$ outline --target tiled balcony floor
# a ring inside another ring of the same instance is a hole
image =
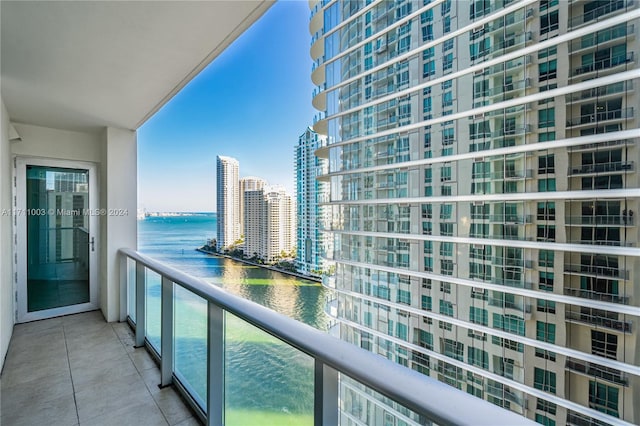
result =
[[[100,311],[86,313],[16,325],[0,380],[0,424],[9,426],[28,425],[169,425],[200,425],[172,387],[158,388],[160,377],[159,369],[144,348],[133,349],[133,334],[126,323],[106,323]]]

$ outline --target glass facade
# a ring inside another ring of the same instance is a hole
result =
[[[318,181],[317,177],[327,172],[328,163],[326,159],[319,158],[314,155],[316,150],[326,145],[326,138],[320,136],[311,128],[307,128],[299,138],[295,151],[296,189],[296,209],[298,217],[297,223],[296,238],[297,243],[296,268],[299,272],[311,275],[320,276],[325,268],[324,256],[326,252],[326,248],[321,227],[326,221],[324,217],[326,210],[321,203],[328,201],[328,187],[326,182]]]
[[[336,314],[341,338],[543,424],[601,424],[640,421],[638,333],[640,278],[634,271],[640,267],[636,213],[640,207],[639,183],[635,163],[639,161],[637,109],[640,105],[634,89],[638,84],[638,2],[626,0],[604,1],[399,1],[326,2],[322,35],[312,46],[313,66],[311,78],[322,89],[312,101],[325,115],[313,128],[328,139],[315,155],[328,160],[328,169],[321,178],[330,186],[326,231],[334,246],[327,256],[336,262],[335,272],[324,280],[338,293]],[[323,24],[312,15],[312,26]]]

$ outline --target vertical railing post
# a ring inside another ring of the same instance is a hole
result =
[[[172,383],[173,357],[173,325],[174,309],[173,305],[174,299],[173,291],[174,287],[173,282],[164,276],[162,277],[161,298],[161,384],[161,388]]]
[[[224,317],[224,310],[210,301],[208,303],[208,318],[207,365],[207,426],[217,426],[224,425]]]
[[[144,345],[145,333],[145,321],[146,317],[145,312],[145,266],[136,260],[136,280],[135,285],[136,292],[136,324],[135,347],[141,347]]]
[[[339,424],[339,390],[338,371],[324,364],[321,360],[315,359],[314,378],[314,426],[329,426]]]
[[[131,283],[128,283],[128,257],[123,254],[119,254],[119,264],[120,292],[120,310],[119,321],[122,322],[126,320],[128,312],[128,285]]]

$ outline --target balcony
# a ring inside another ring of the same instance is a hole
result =
[[[503,266],[509,268],[521,268],[519,269],[525,268],[530,269],[533,267],[533,263],[531,260],[527,260],[519,258],[496,257],[492,257],[492,263],[496,266]]]
[[[500,97],[510,95],[517,91],[521,91],[527,88],[531,87],[531,78],[527,78],[522,80],[507,84],[503,86],[499,86],[491,88],[488,92],[488,96],[493,97]]]
[[[331,294],[327,296],[325,300],[325,312],[329,317],[330,318],[336,318],[338,313],[338,300],[333,293],[329,293]]]
[[[499,18],[486,25],[485,32],[493,32],[501,30],[505,27],[509,27],[515,24],[522,27],[526,22],[526,21],[533,17],[534,13],[533,8],[521,9],[513,13],[507,15],[502,18]],[[499,7],[499,3],[495,3],[488,8],[490,12],[485,12],[483,16],[487,16],[491,12],[495,11]],[[474,19],[472,15],[470,19]]]
[[[628,379],[626,375],[620,371],[609,367],[605,367],[598,364],[588,362],[571,358],[568,358],[566,364],[566,369],[570,371],[585,375],[591,378],[596,377],[619,385],[628,386]]]
[[[585,53],[589,49],[596,47],[600,49],[611,46],[621,39],[627,39],[635,37],[634,25],[623,25],[599,32],[589,35],[578,40],[574,40],[571,44],[570,49],[570,54]]]
[[[588,290],[573,288],[564,288],[564,294],[567,295],[584,298],[587,299],[603,301],[628,305],[629,297],[611,294]]]
[[[233,337],[240,329],[260,333],[260,342],[278,350],[269,352],[262,362],[274,362],[268,358],[285,354],[286,364],[275,361],[267,377],[258,378],[260,396],[256,400],[271,400],[282,391],[280,384],[271,382],[274,374],[302,375],[305,387],[295,397],[309,409],[303,413],[290,413],[287,407],[277,407],[278,415],[285,419],[301,419],[316,425],[336,425],[340,415],[339,390],[341,386],[356,386],[368,394],[373,390],[413,411],[420,423],[430,421],[440,424],[534,424],[528,420],[414,371],[225,291],[131,250],[123,249],[120,256],[122,309],[126,311],[129,323],[106,323],[99,311],[17,325],[2,377],[2,422],[9,424],[43,424],[55,420],[65,424],[198,424],[217,425],[243,418],[229,402],[238,390],[228,385],[240,374],[232,368],[234,356],[244,356]],[[243,348],[255,357],[266,356],[249,346]],[[330,310],[337,307],[336,300],[329,297]],[[242,393],[251,393],[253,389],[243,389]],[[426,400],[423,395],[436,396]]]
[[[603,246],[622,247],[631,247],[635,246],[635,243],[630,241],[608,240],[585,240],[581,239],[579,240],[569,240],[568,243],[572,244],[593,245],[597,246],[599,245]]]
[[[583,264],[578,264],[566,263],[564,269],[565,273],[593,276],[611,277],[612,278],[629,279],[629,271],[615,267],[602,266]]]
[[[519,224],[532,224],[532,215],[516,214],[499,214],[497,215],[493,215],[489,216],[490,223],[498,223]]]
[[[628,80],[630,81],[618,83],[596,88],[585,90],[567,95],[567,100],[573,102],[578,102],[596,98],[599,100],[612,96],[618,95],[621,93],[629,93],[633,91],[633,80]]]
[[[492,306],[505,309],[505,313],[516,316],[524,316],[524,319],[527,320],[531,319],[532,309],[532,305],[527,303],[520,303],[514,302],[500,298],[489,298],[488,302],[490,306]]]
[[[532,283],[524,280],[525,279],[515,279],[501,278],[495,277],[491,279],[491,283],[501,285],[518,288],[532,289],[533,287]]]
[[[585,415],[571,411],[569,410],[567,414],[567,426],[609,426],[609,423],[594,419]]]
[[[590,216],[569,216],[565,217],[565,224],[571,226],[591,226],[595,225],[606,226],[613,226],[617,227],[622,226],[634,226],[634,220],[633,216],[611,215],[592,215]]]
[[[602,71],[612,69],[624,65],[633,61],[634,57],[633,52],[628,52],[625,56],[605,59],[597,61],[593,63],[588,65],[584,65],[574,69],[573,73],[570,76],[571,78],[598,71]]]
[[[614,0],[605,4],[586,13],[577,15],[569,19],[569,28],[573,29],[588,23],[595,23],[592,21],[598,21],[610,17],[609,15],[617,11],[623,10],[632,4],[633,0]]]
[[[320,121],[325,120],[326,118],[326,116],[324,112],[319,112],[315,114],[313,118],[313,123],[314,125]]]
[[[585,125],[597,124],[603,122],[626,119],[634,117],[634,111],[632,107],[610,111],[600,112],[583,115],[569,119],[566,123],[567,127],[575,127]]]
[[[529,420],[504,410],[386,359],[225,291],[131,250],[121,249],[121,292],[127,295],[127,314],[135,329],[135,335],[131,340],[138,346],[144,345],[160,360],[160,381],[163,386],[172,384],[184,397],[197,416],[211,425],[219,424],[235,410],[224,402],[234,394],[228,383],[237,372],[230,368],[235,356],[242,356],[233,337],[239,328],[261,333],[261,340],[278,347],[277,353],[286,355],[288,362],[280,363],[276,360],[268,376],[258,380],[270,381],[275,373],[308,377],[297,398],[310,409],[303,415],[316,425],[334,425],[339,423],[340,410],[339,389],[342,384],[355,383],[368,392],[372,389],[412,411],[423,421],[433,421],[439,424],[478,424],[477,416],[481,411],[484,424],[530,424]],[[258,390],[260,399],[271,400],[281,389],[273,383],[266,383]],[[202,334],[194,333],[193,326],[201,325]],[[422,395],[439,395],[435,398],[425,399]],[[244,345],[255,355],[260,352]],[[263,362],[273,362],[267,357]]]
[[[574,148],[571,152],[588,151],[592,151],[604,148],[628,145],[631,146],[635,145],[635,141],[632,139],[627,140],[615,140],[589,144],[580,145]]]
[[[520,33],[516,35],[511,35],[503,38],[492,47],[488,55],[493,58],[504,54],[516,49],[520,47],[528,41],[530,41],[533,39],[532,32],[527,32],[523,33]]]
[[[500,129],[491,133],[490,137],[495,138],[506,137],[518,135],[523,135],[532,131],[531,126],[527,124],[516,127],[513,127]]]
[[[143,348],[133,348],[133,334],[127,323],[106,323],[99,310],[86,313],[22,324],[16,326],[2,377],[1,388],[2,399],[1,422],[6,425],[69,424],[152,424],[156,425],[199,424],[190,411],[172,387],[159,389],[160,372],[148,352]]]
[[[531,179],[533,176],[533,169],[524,169],[522,170],[507,170],[495,172],[490,174],[490,178],[496,180],[512,180]]]
[[[612,330],[627,333],[631,333],[632,325],[630,321],[622,321],[617,319],[609,318],[600,315],[596,315],[583,312],[571,311],[566,311],[565,316],[567,321],[585,324],[590,326],[607,328]]]
[[[567,172],[569,176],[593,174],[605,173],[630,172],[634,170],[634,161],[620,161],[618,162],[597,163],[591,164],[587,164],[577,167],[570,167]]]

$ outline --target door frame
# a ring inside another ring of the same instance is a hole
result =
[[[99,308],[99,288],[98,284],[100,219],[98,207],[99,193],[99,183],[97,179],[97,164],[83,161],[53,159],[38,157],[16,156],[15,160],[14,177],[14,198],[15,202],[14,223],[14,249],[16,265],[15,293],[16,297],[16,322],[20,323],[94,310]],[[88,179],[89,210],[93,213],[89,214],[89,239],[93,238],[93,250],[89,249],[89,302],[73,305],[59,307],[32,312],[28,312],[27,299],[27,219],[26,211],[27,203],[26,191],[27,165],[72,169],[87,170],[89,174]]]

